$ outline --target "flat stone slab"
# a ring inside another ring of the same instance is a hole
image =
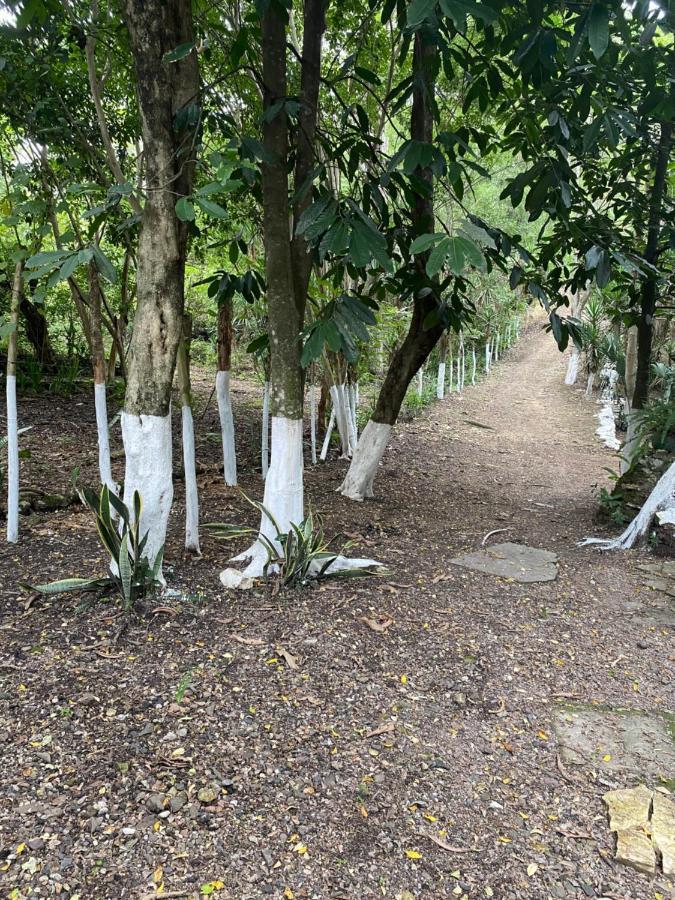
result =
[[[510,542],[505,542],[487,547],[478,551],[467,553],[452,559],[450,563],[472,570],[505,578],[509,578],[522,583],[546,582],[555,580],[558,574],[557,555],[553,552]]]
[[[641,776],[672,778],[675,771],[675,741],[670,729],[674,727],[667,717],[638,710],[616,710],[577,708],[570,708],[557,714],[555,721],[555,729],[560,746],[562,760],[572,764],[590,764],[596,768],[616,771],[633,772]]]
[[[608,792],[603,796],[603,800],[607,806],[609,817],[609,826],[611,831],[622,831],[633,828],[644,828],[648,825],[652,804],[653,792],[643,785],[630,789],[620,789]]]
[[[654,792],[651,823],[652,840],[661,857],[662,866],[664,874],[671,876],[675,875],[675,801],[659,792]]]

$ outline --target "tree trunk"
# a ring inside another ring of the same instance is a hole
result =
[[[642,284],[640,316],[638,323],[637,369],[634,390],[631,403],[633,409],[642,409],[647,404],[650,382],[654,319],[656,311],[659,275],[650,271]],[[661,123],[661,128],[652,189],[649,206],[649,214],[646,246],[644,256],[645,260],[655,267],[658,262],[663,210],[663,202],[667,178],[673,126],[672,121]]]
[[[18,541],[19,530],[18,526],[19,508],[19,458],[18,435],[18,419],[16,389],[16,369],[18,338],[17,332],[19,317],[22,271],[22,262],[16,264],[12,290],[9,321],[10,329],[7,353],[6,384],[7,432],[7,515],[6,530],[7,542],[14,543]]]
[[[177,368],[181,402],[182,434],[183,462],[184,467],[186,520],[185,529],[185,549],[200,555],[199,530],[199,502],[196,472],[195,444],[190,372],[190,346],[192,334],[192,317],[186,314],[183,318],[183,328],[177,354]]]
[[[232,319],[232,300],[228,299],[219,305],[218,316],[218,335],[217,340],[218,362],[218,368],[216,376],[216,387],[221,433],[225,484],[229,486],[237,486],[237,469],[235,437],[230,386],[231,355],[233,334]]]
[[[26,336],[34,350],[37,359],[43,368],[55,370],[57,363],[56,356],[52,347],[46,318],[41,310],[28,298],[22,293],[20,301],[20,312],[24,319]]]
[[[122,427],[126,458],[124,501],[129,505],[134,491],[138,489],[143,501],[141,533],[149,533],[145,554],[152,561],[163,546],[173,496],[170,409],[171,388],[182,326],[187,228],[175,215],[176,200],[191,193],[194,164],[195,126],[190,124],[199,118],[188,110],[199,103],[199,72],[195,50],[173,63],[164,62],[164,56],[181,44],[194,43],[191,0],[125,0],[125,20],[135,67],[142,126],[147,197],[142,216],[138,248],[137,307],[128,362],[128,373]],[[184,120],[176,124],[177,114]]]
[[[390,435],[410,383],[444,332],[444,326],[439,322],[425,330],[424,325],[426,316],[437,309],[437,299],[430,294],[415,300],[410,325],[405,339],[394,354],[379,394],[373,415],[363,431],[346,477],[340,489],[344,496],[359,501],[373,496],[373,482]],[[433,121],[434,93],[438,51],[435,43],[421,31],[415,33],[413,55],[413,97],[411,119],[411,139],[430,144],[433,139]],[[417,169],[417,176],[427,184],[429,190],[417,194],[412,214],[414,229],[417,234],[434,232],[433,176],[429,168]],[[426,255],[419,255],[414,263],[422,270],[426,263]]]
[[[101,326],[101,293],[98,272],[92,261],[88,267],[89,303],[89,326],[91,359],[93,376],[98,448],[99,476],[102,485],[106,485],[111,492],[117,494],[119,487],[112,477],[110,454],[108,417],[107,412],[106,382],[107,370]]]
[[[439,343],[439,359],[437,377],[437,388],[436,393],[437,399],[444,400],[445,390],[446,365],[449,341],[447,333],[441,336]]]

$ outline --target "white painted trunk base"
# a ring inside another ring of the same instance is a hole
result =
[[[367,424],[362,434],[347,474],[339,489],[342,494],[350,499],[359,501],[373,497],[373,483],[380,462],[387,446],[392,426],[388,424],[375,422],[371,419]]]
[[[619,450],[621,445],[616,436],[616,426],[612,402],[609,400],[603,400],[600,411],[597,415],[598,423],[596,434],[607,448],[614,450]]]
[[[471,383],[474,387],[476,382],[476,377],[477,361],[475,348],[472,348],[472,368]]]
[[[304,516],[303,493],[303,446],[302,441],[303,421],[273,416],[272,420],[271,458],[265,481],[263,504],[266,510],[271,514],[282,534],[289,531],[291,523],[299,524]],[[232,562],[248,562],[244,571],[228,567],[220,573],[220,581],[227,588],[250,587],[252,579],[262,577],[268,560],[268,549],[257,539],[247,550],[230,560]],[[264,512],[261,516],[260,532],[276,544],[276,529]]]
[[[462,387],[461,364],[461,358],[459,355],[456,362],[456,392],[461,394]]]
[[[595,377],[595,373],[591,372],[588,375],[587,384],[585,394],[586,398],[592,398],[593,394],[594,385]]]
[[[564,383],[569,386],[573,385],[577,382],[580,355],[579,350],[576,346],[573,346],[570,355]]]
[[[446,365],[444,362],[440,362],[438,366],[436,395],[438,400],[443,400],[445,391],[445,373]]]
[[[111,492],[118,494],[119,486],[114,482],[111,469],[106,389],[105,384],[94,383],[94,392],[98,447],[99,471],[101,483],[107,486]]]
[[[621,451],[620,458],[620,474],[623,475],[630,469],[635,452],[639,443],[639,438],[636,419],[634,414],[629,414],[628,416],[626,440]]]
[[[165,542],[168,520],[173,498],[171,420],[170,415],[164,416],[138,415],[122,412],[121,423],[126,462],[123,501],[131,509],[134,489],[139,492],[143,503],[140,526],[141,536],[148,533],[144,556],[153,562]]]
[[[7,542],[14,543],[18,541],[19,529],[19,458],[18,435],[18,419],[16,393],[16,375],[6,375],[7,437],[7,517],[6,530]]]
[[[485,346],[485,369],[486,373],[490,372],[491,355],[490,352],[490,342],[488,341]]]
[[[266,479],[269,465],[269,413],[270,385],[269,381],[265,381],[263,391],[262,426],[261,453],[261,467],[263,479]]]
[[[620,536],[614,539],[587,538],[581,542],[581,546],[595,544],[606,550],[628,549],[632,548],[645,537],[655,516],[659,518],[660,523],[675,521],[675,461],[669,467],[659,480],[637,515]]]
[[[185,487],[186,520],[185,531],[185,546],[187,550],[200,554],[199,534],[199,504],[196,471],[194,425],[192,411],[189,405],[182,405],[182,438]]]
[[[231,396],[229,371],[219,370],[216,374],[216,391],[221,431],[224,471],[224,481],[227,486],[237,486],[237,467],[235,437]]]
[[[417,372],[417,392],[418,396],[422,396],[424,389],[424,372],[422,368]]]
[[[350,459],[352,455],[354,442],[353,429],[345,384],[333,384],[330,389],[330,393],[335,414],[337,426],[341,444],[341,454],[340,458],[346,459]]]

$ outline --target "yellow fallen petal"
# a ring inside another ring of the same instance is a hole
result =
[[[408,849],[404,851],[408,858],[414,860],[422,858],[422,854],[415,850]]]

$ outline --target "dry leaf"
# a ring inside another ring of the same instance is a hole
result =
[[[395,730],[395,726],[393,722],[387,722],[380,726],[379,726],[366,734],[364,738],[368,739],[384,734],[393,732]]]
[[[408,849],[404,851],[408,858],[413,860],[422,859],[422,854],[415,850]]]
[[[371,630],[377,633],[385,633],[390,626],[394,623],[394,619],[385,614],[377,614],[377,617],[368,617],[364,616],[360,618],[360,621],[367,625]]]
[[[234,640],[242,644],[252,646],[263,646],[266,644],[263,640],[256,638],[247,638],[240,636],[236,634],[231,634],[230,637]]]
[[[420,837],[424,837],[431,841],[445,851],[453,853],[463,853],[476,852],[468,848],[451,845],[442,838],[432,834],[420,831],[418,833]]]
[[[298,669],[298,662],[297,657],[292,654],[281,646],[277,647],[277,651],[283,658],[289,668],[294,670]]]
[[[532,863],[528,865],[527,870],[527,875],[531,877],[532,876],[537,872],[539,868],[538,864],[534,863]]]

